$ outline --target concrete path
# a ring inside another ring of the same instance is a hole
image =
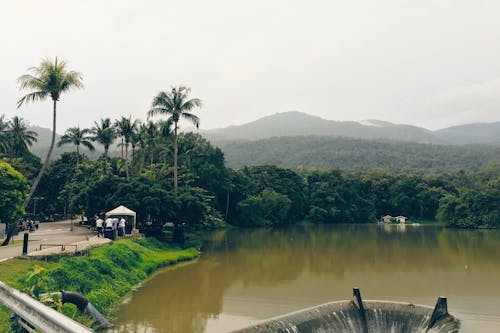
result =
[[[79,225],[77,220],[73,220],[73,231],[71,231],[71,220],[65,220],[67,221],[55,222],[40,223],[38,231],[30,232],[29,235],[28,252],[32,252],[38,249],[41,244],[69,244],[90,239],[95,236],[95,232],[89,230],[88,228],[79,226]],[[22,244],[17,245],[12,245],[4,247],[0,247],[0,261],[22,255]],[[15,240],[23,240],[23,231],[14,237]]]

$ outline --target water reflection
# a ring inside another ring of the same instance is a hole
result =
[[[123,306],[119,316],[117,332],[219,332],[244,326],[255,319],[262,319],[331,300],[349,299],[352,286],[359,286],[367,299],[391,299],[432,305],[438,295],[449,296],[450,308],[461,313],[467,318],[463,328],[480,327],[484,331],[494,327],[500,332],[500,323],[497,327],[500,290],[498,280],[500,265],[498,255],[500,248],[500,235],[499,231],[483,230],[477,231],[444,229],[439,227],[392,227],[369,225],[299,226],[283,229],[234,230],[213,233],[205,246],[202,258],[195,263],[159,274],[134,295],[129,303]],[[473,312],[488,316],[488,323],[480,322]]]

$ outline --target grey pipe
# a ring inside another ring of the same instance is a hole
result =
[[[75,292],[65,291],[61,290],[60,292],[56,292],[44,294],[40,294],[40,299],[45,297],[57,295],[61,299],[62,303],[70,303],[76,305],[79,310],[94,319],[98,323],[99,328],[106,329],[113,327],[113,325],[92,305],[86,297],[80,294]]]

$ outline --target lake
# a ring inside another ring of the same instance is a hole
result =
[[[364,299],[393,300],[434,306],[438,296],[447,296],[450,313],[462,321],[462,332],[500,332],[500,230],[465,230],[449,229],[438,226],[352,225],[302,225],[280,229],[237,229],[211,233],[207,238],[201,258],[195,262],[162,271],[131,296],[121,308],[115,332],[140,332],[144,333],[163,332],[225,332],[244,327],[270,317],[331,301],[351,299],[353,287],[359,287]]]

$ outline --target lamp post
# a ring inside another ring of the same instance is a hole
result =
[[[42,200],[45,198],[43,197],[32,197],[33,202],[34,200],[33,213],[33,219],[35,219],[36,211],[36,205],[38,200]]]

